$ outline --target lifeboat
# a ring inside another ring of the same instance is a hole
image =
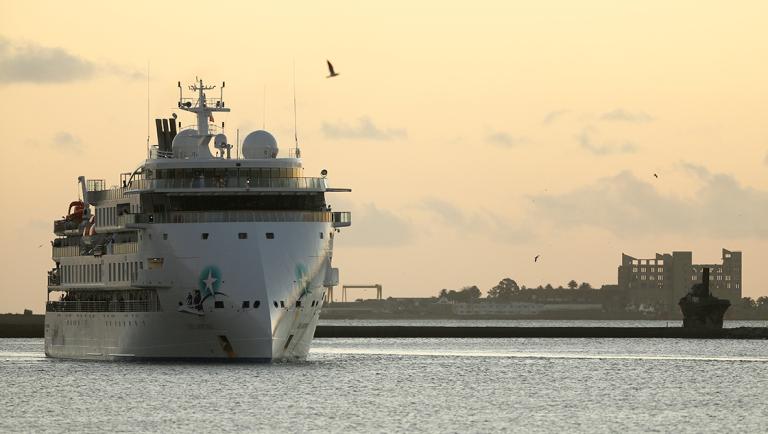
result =
[[[70,202],[67,214],[65,220],[77,223],[78,225],[82,221],[84,209],[84,202],[79,200],[77,201]]]

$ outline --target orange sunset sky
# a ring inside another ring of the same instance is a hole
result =
[[[146,156],[148,82],[150,117],[169,117],[178,99],[177,81],[226,81],[225,99],[232,112],[221,116],[230,137],[261,128],[263,121],[283,148],[293,147],[293,72],[295,63],[298,132],[307,177],[328,169],[331,186],[353,188],[353,193],[328,195],[335,211],[352,210],[354,223],[337,237],[334,259],[343,283],[382,283],[385,296],[432,296],[440,290],[477,284],[484,292],[506,276],[528,286],[587,281],[595,286],[615,282],[622,251],[638,258],[675,250],[693,250],[695,262],[720,262],[720,248],[744,251],[743,295],[768,295],[765,263],[768,240],[768,1],[542,1],[232,2],[0,2],[0,117],[5,135],[0,185],[4,205],[0,220],[0,312],[44,311],[46,272],[51,266],[52,223],[78,195],[77,175],[118,183],[118,173],[132,171]],[[326,80],[326,59],[332,60],[341,76]]]

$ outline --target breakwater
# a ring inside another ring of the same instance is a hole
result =
[[[315,333],[316,338],[665,338],[688,339],[768,339],[768,327],[745,327],[710,330],[702,329],[687,329],[679,327],[491,327],[431,326],[422,327],[404,326],[318,326]]]
[[[679,327],[505,327],[483,326],[363,326],[345,325],[341,326],[319,325],[316,330],[315,337],[322,338],[657,338],[680,339],[768,339],[768,327],[743,327],[712,330],[700,329],[687,329]],[[0,338],[42,338],[44,331],[44,315],[0,315]]]

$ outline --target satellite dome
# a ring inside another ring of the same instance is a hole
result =
[[[258,130],[250,133],[244,139],[242,146],[242,154],[245,159],[252,159],[276,158],[278,152],[278,148],[276,140],[269,132],[262,130]]]

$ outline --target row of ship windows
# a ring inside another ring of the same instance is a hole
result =
[[[80,264],[78,265],[65,265],[61,267],[62,279],[63,283],[102,283],[102,264]],[[139,270],[143,269],[143,262],[108,263],[108,282],[121,281],[130,281],[137,280]]]
[[[245,240],[243,239],[248,239],[248,232],[239,232],[238,235],[238,239]],[[270,240],[275,239],[275,234],[272,232],[265,233],[265,238]],[[210,239],[210,233],[201,233],[201,239],[206,240]],[[169,238],[168,233],[163,233],[162,236],[163,240],[168,240]],[[320,239],[324,239],[324,233],[320,231],[319,235]],[[150,237],[151,240],[151,234]]]
[[[120,327],[139,326],[140,325],[138,321],[105,321],[106,326],[116,327]],[[81,320],[66,320],[64,325],[73,326],[81,326]],[[141,323],[142,326],[146,325],[144,320],[142,320]],[[87,325],[86,321],[82,321],[82,326],[83,325]]]
[[[146,176],[146,178],[155,179],[179,179],[198,178],[200,177],[213,179],[233,177],[274,178],[297,178],[302,176],[302,168],[239,168],[233,169],[219,168],[217,169],[160,169],[155,171],[153,176]]]
[[[276,308],[286,308],[286,304],[284,300],[274,301],[272,305]],[[250,301],[247,300],[242,302],[241,308],[245,309],[250,308]],[[215,308],[223,308],[224,306],[222,301],[215,301]],[[253,308],[255,309],[260,307],[260,301],[256,299],[253,303]],[[310,305],[312,307],[319,305],[319,300],[313,300]],[[298,299],[295,303],[295,307],[302,307],[302,301]]]

